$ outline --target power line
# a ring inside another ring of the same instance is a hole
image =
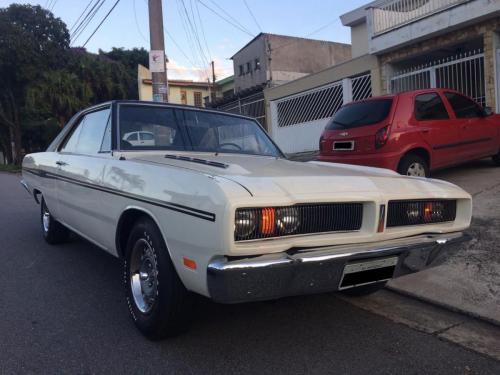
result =
[[[174,44],[184,56],[192,66],[193,68],[198,69],[200,70],[201,68],[195,64],[193,62],[184,51],[181,46],[180,46],[169,32],[165,30],[166,35],[167,35]]]
[[[214,0],[209,0],[212,4],[224,13],[227,17],[241,28],[243,29],[248,33],[253,35],[254,34],[237,19],[234,17],[222,7]]]
[[[81,20],[73,31],[72,34],[73,38],[76,35],[90,16],[96,7],[97,6],[98,6],[101,1],[105,1],[103,0],[96,0],[94,4],[88,11],[83,19],[81,19]],[[90,0],[92,1],[94,0]]]
[[[212,59],[212,58],[209,47],[208,46],[207,40],[205,36],[205,32],[202,20],[200,14],[200,13],[197,0],[191,0],[191,6],[194,2],[198,18],[201,28],[202,32],[202,36],[207,50],[210,58],[211,61]]]
[[[209,0],[212,4],[220,10],[231,20],[239,26],[244,29],[248,32],[252,34],[251,30],[250,30],[242,24],[239,20],[234,17],[222,7],[214,0]]]
[[[50,10],[52,13],[54,9],[58,1],[59,0],[54,0]]]
[[[169,30],[164,30],[167,36],[173,43],[181,53],[191,65],[191,66],[196,69],[200,69],[192,61],[187,55],[180,45],[179,45],[173,37],[168,31]],[[142,32],[137,18],[136,4],[136,0],[134,0],[133,3],[134,16],[137,29],[140,35],[145,42],[149,44],[149,40],[146,37]],[[145,2],[147,6],[146,0],[145,1]]]
[[[189,26],[190,26],[192,34],[199,50],[201,59],[205,59],[204,63],[206,62],[208,65],[209,61],[205,54],[200,41],[197,30],[193,24],[190,17],[185,4],[184,0],[180,0],[180,2],[184,10],[185,16]]]
[[[254,21],[257,26],[262,33],[262,29],[256,18],[250,8],[246,0],[243,0],[244,3],[247,9]]]
[[[73,43],[81,36],[92,20],[93,20],[97,13],[104,4],[106,0],[97,0],[96,4],[93,6],[86,16],[78,26],[73,33],[72,37],[71,38],[71,42]]]
[[[87,10],[91,4],[92,4],[93,0],[90,0],[85,8],[76,20],[69,30],[69,32],[72,32],[73,29],[80,20],[83,15]]]
[[[204,43],[204,48],[205,48],[209,58],[212,62],[212,58],[205,35],[205,31],[203,25],[200,15],[199,11],[198,4],[195,0],[190,0],[190,6],[192,18],[196,28],[198,31],[198,28],[197,24],[199,24],[199,28],[201,32]],[[194,4],[196,8],[197,16],[195,14],[193,4]]]
[[[185,7],[183,7],[183,0],[177,0],[178,12],[181,19],[182,25],[192,52],[194,62],[197,61],[197,69],[201,72],[205,71],[205,75],[209,75],[206,58],[203,53],[199,46],[199,40],[200,39],[196,40],[197,36],[195,32],[190,30],[192,30],[192,25],[189,17],[186,12],[187,17],[184,16]]]
[[[250,32],[239,26],[226,18],[203,2],[202,0],[195,0],[197,1],[206,8],[219,17],[239,30],[247,34],[252,37],[254,37],[254,35]]]
[[[203,69],[208,78],[209,75],[208,66],[210,63],[204,51],[199,38],[197,29],[193,23],[193,22],[195,22],[194,18],[192,22],[186,7],[185,4],[184,0],[179,0],[184,10],[185,15],[189,25],[191,29],[192,34],[194,38],[195,44],[197,45],[199,52],[199,54],[202,64]]]
[[[195,44],[190,32],[189,31],[187,23],[184,17],[181,9],[180,0],[177,0],[177,9],[186,38],[187,42],[189,45],[189,51],[191,51],[192,56],[193,60],[197,63],[198,68],[202,67],[204,64],[202,60],[200,60],[200,56],[196,53]]]
[[[133,5],[134,17],[137,30],[139,34],[145,42],[149,44],[149,40],[145,37],[140,28],[137,17],[136,6],[136,0],[133,0]]]
[[[206,70],[195,63],[188,55],[185,51],[179,44],[170,32],[166,29],[163,30],[165,34],[171,41],[176,47],[178,50],[184,57],[191,66],[197,71],[201,71]],[[149,43],[146,39],[146,38],[142,33],[140,30],[139,24],[137,18],[136,10],[135,5],[135,0],[134,1],[134,16],[136,21],[136,25],[139,32],[145,41]],[[181,15],[181,20],[183,23],[183,28],[184,26],[184,20],[180,11],[179,12],[180,17]],[[144,0],[145,5],[148,6],[148,4],[147,0]],[[186,33],[187,35],[187,30],[185,29],[184,29]],[[189,37],[188,34],[187,37]]]
[[[101,26],[115,8],[120,1],[121,0],[117,0],[112,7],[105,16],[99,24],[86,41],[83,45],[84,48],[86,45]]]

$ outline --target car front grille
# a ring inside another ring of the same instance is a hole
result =
[[[324,204],[300,204],[292,206],[281,207],[251,208],[241,208],[237,209],[235,217],[235,231],[234,236],[236,241],[252,240],[259,239],[285,236],[344,231],[355,231],[361,229],[363,214],[363,203],[326,203]],[[237,225],[242,222],[247,223],[254,223],[254,227]]]
[[[438,223],[454,221],[456,217],[456,200],[394,200],[389,202],[386,227],[393,227],[414,225]]]

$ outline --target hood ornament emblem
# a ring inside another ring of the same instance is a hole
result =
[[[338,134],[340,135],[338,136],[340,136],[344,137],[349,135],[348,132],[342,132]]]

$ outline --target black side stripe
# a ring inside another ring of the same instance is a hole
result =
[[[95,190],[102,191],[111,194],[116,195],[161,207],[174,211],[210,221],[215,222],[217,216],[213,213],[185,206],[173,203],[158,200],[151,198],[147,198],[134,194],[128,193],[115,189],[84,182],[71,178],[63,176],[42,170],[27,168],[23,168],[24,171],[43,178],[55,179]]]
[[[482,138],[474,140],[447,144],[439,145],[433,147],[434,150],[446,149],[447,148],[452,148],[460,146],[478,143],[489,141],[493,138],[488,137],[486,138]]]

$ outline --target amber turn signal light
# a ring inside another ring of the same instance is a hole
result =
[[[195,270],[197,269],[197,266],[195,261],[191,259],[184,257],[183,260],[183,264],[188,268]]]
[[[273,234],[275,231],[276,222],[275,221],[275,209],[273,208],[263,208],[261,212],[261,225],[260,230],[262,234],[267,234],[265,235]]]

